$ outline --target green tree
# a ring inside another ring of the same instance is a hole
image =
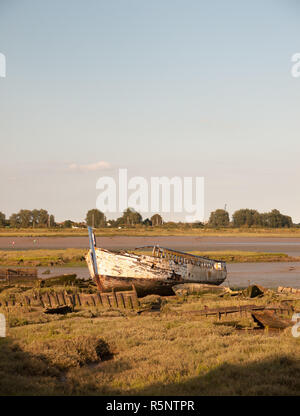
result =
[[[242,209],[235,211],[232,217],[233,219],[233,225],[236,227],[241,227],[245,226],[249,227],[254,226],[258,226],[262,224],[262,220],[261,215],[258,211],[251,209]]]
[[[63,227],[66,228],[72,228],[73,222],[70,220],[65,220],[63,223]]]
[[[32,215],[30,210],[21,209],[18,214],[19,218],[20,227],[23,228],[30,228],[28,227],[32,226]]]
[[[292,220],[290,216],[286,216],[280,213],[280,211],[274,208],[271,212],[262,214],[263,221],[262,221],[264,226],[266,227],[275,228],[281,228],[285,227],[289,228],[293,226],[293,224]]]
[[[100,211],[97,209],[93,209],[88,211],[86,217],[86,221],[87,225],[96,228],[98,228],[106,226],[106,218],[104,214]]]
[[[35,209],[34,210],[33,209],[31,213],[32,215],[32,223],[33,227],[38,227],[39,223],[39,210]]]
[[[245,226],[249,227],[254,226],[258,226],[270,228],[278,228],[287,227],[289,228],[293,226],[292,217],[281,214],[279,210],[274,209],[270,212],[262,213],[252,209],[241,209],[234,212],[233,217],[233,225],[236,227],[241,227]]]
[[[291,217],[289,216],[287,216],[283,215],[282,224],[283,227],[291,228],[294,225]]]
[[[39,211],[39,215],[38,219],[39,223],[39,226],[43,227],[47,227],[49,225],[50,219],[48,211],[44,209],[40,209]]]
[[[0,212],[0,227],[4,227],[6,224],[6,217],[4,213]]]
[[[55,219],[54,215],[50,215],[49,222],[49,224],[51,228],[55,227],[56,223],[55,224]]]
[[[141,224],[142,222],[142,218],[141,214],[140,214],[132,208],[127,208],[123,213],[122,220],[122,224],[125,225],[132,225]]]
[[[124,223],[124,218],[122,217],[118,217],[116,220],[112,221],[113,226],[118,227],[123,225]]]
[[[29,210],[22,209],[17,213],[12,214],[9,219],[10,226],[14,228],[18,228],[41,227],[47,227],[52,224],[54,224],[54,216],[49,214],[47,210],[43,209],[37,210],[39,209]]]
[[[31,211],[32,219],[32,223],[33,227],[38,227],[42,228],[44,227],[48,227],[50,223],[50,217],[48,211],[44,209],[35,209]]]
[[[210,213],[209,224],[210,225],[213,227],[225,227],[229,225],[229,216],[228,212],[223,209],[218,209],[215,211]]]
[[[162,217],[158,214],[154,214],[151,218],[152,226],[159,226],[163,225],[163,221]]]
[[[19,218],[17,214],[15,213],[13,213],[9,218],[9,223],[11,228],[19,228],[20,224],[19,223]]]
[[[262,226],[262,213],[261,215],[258,211],[255,211],[254,215],[253,213],[253,225],[256,226]]]

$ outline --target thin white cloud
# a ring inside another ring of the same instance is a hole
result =
[[[72,171],[88,172],[92,172],[96,171],[105,170],[111,168],[111,166],[109,162],[104,161],[100,161],[98,162],[87,164],[79,164],[73,163],[68,165],[68,169]]]

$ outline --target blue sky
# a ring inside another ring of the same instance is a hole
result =
[[[78,220],[84,218],[86,211],[94,207],[98,193],[95,186],[100,175],[115,175],[118,168],[128,168],[129,176],[205,176],[205,202],[206,218],[211,210],[227,206],[230,212],[245,207],[266,211],[277,208],[300,223],[299,163],[300,145],[300,78],[291,77],[291,56],[300,50],[300,4],[295,0],[236,1],[122,0],[99,1],[59,0],[0,0],[0,52],[5,54],[7,61],[7,77],[0,79],[0,135],[1,139],[0,168],[1,210],[8,215],[22,208],[46,208],[60,220],[67,218]],[[90,169],[73,168],[76,166],[95,166]]]

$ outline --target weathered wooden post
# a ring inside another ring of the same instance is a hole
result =
[[[95,249],[96,245],[96,241],[95,236],[93,232],[92,227],[88,227],[89,239],[90,246],[91,252],[91,258],[93,266],[94,272],[94,277],[99,291],[103,293],[103,289],[98,272],[97,260],[96,255]]]
[[[6,337],[6,319],[4,314],[0,313],[0,337]]]

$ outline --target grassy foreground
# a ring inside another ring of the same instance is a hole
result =
[[[214,295],[190,296],[183,298],[170,297],[163,300],[164,304],[162,312],[138,315],[133,312],[124,313],[117,310],[101,310],[91,309],[79,310],[67,315],[46,315],[34,308],[2,310],[6,315],[9,326],[6,338],[0,338],[0,395],[7,395],[290,395],[300,395],[300,338],[292,337],[290,328],[275,334],[252,329],[255,324],[249,316],[230,315],[219,321],[214,318],[195,317],[183,312],[192,310],[203,309],[205,304],[211,307],[250,304],[268,304],[277,300],[275,293],[270,293],[262,298],[256,299],[218,297]],[[300,302],[294,299],[293,305],[299,310]]]
[[[71,267],[86,266],[85,257],[87,250],[85,249],[64,249],[60,250],[50,249],[43,249],[39,250],[9,251],[0,250],[0,266],[44,266],[48,267],[53,266],[66,266]],[[223,251],[207,252],[191,251],[190,253],[201,256],[205,256],[214,259],[223,260],[229,263],[242,262],[275,262],[300,261],[300,258],[296,257],[291,257],[283,253],[246,252],[242,251]],[[138,251],[138,253],[152,254],[150,252]]]
[[[187,226],[170,227],[164,226],[151,227],[143,226],[138,226],[136,227],[124,228],[120,229],[114,228],[100,228],[95,230],[95,234],[98,236],[152,236],[200,236],[204,237],[208,236],[215,237],[296,237],[300,238],[300,227],[282,229],[284,228],[273,229],[251,228],[226,228],[214,229],[206,227],[204,228],[194,228]],[[87,229],[61,229],[55,228],[51,229],[43,228],[18,229],[0,228],[0,237],[66,237],[87,236]]]

